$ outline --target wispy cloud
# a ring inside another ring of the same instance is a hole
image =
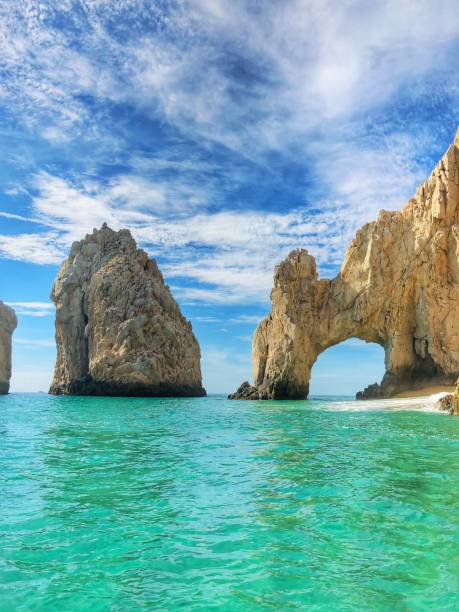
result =
[[[238,316],[230,319],[231,324],[232,323],[239,324],[246,324],[251,325],[258,324],[260,320],[265,315],[240,315]]]
[[[50,302],[6,302],[8,305],[13,307],[18,315],[22,315],[36,317],[44,317],[54,315],[54,305]]]
[[[190,318],[193,320],[191,321],[196,321],[200,323],[220,323],[221,319],[217,317],[209,316],[194,316]]]
[[[0,91],[0,105],[31,132],[71,158],[62,168],[53,156],[45,162],[26,159],[28,174],[4,192],[26,199],[29,210],[22,215],[2,207],[1,218],[34,224],[29,233],[2,232],[0,236],[0,256],[45,265],[62,261],[71,243],[104,222],[116,229],[128,226],[141,244],[156,257],[180,298],[189,302],[229,303],[266,301],[272,281],[272,267],[292,249],[302,245],[315,255],[323,273],[335,272],[352,235],[361,224],[372,219],[380,208],[399,208],[433,161],[420,152],[434,151],[449,129],[448,120],[457,114],[457,72],[450,62],[458,48],[459,26],[453,0],[430,3],[342,3],[314,0],[254,4],[245,0],[154,3],[130,0],[83,3],[78,10],[69,3],[14,3],[0,12],[0,48],[6,76]],[[449,99],[448,112],[428,112],[431,106],[443,104]],[[425,113],[411,112],[422,101]]]
[[[252,342],[252,336],[248,335],[243,335],[245,336],[237,336],[237,339],[241,340],[245,342]]]
[[[459,113],[459,69],[454,61],[459,49],[459,22],[455,0],[431,2],[292,0],[285,2],[254,2],[250,0],[172,0],[166,3],[143,0],[87,0],[83,3],[29,0],[0,5],[0,49],[2,69],[0,88],[0,139],[3,155],[0,213],[0,258],[56,266],[67,254],[71,244],[106,221],[115,229],[127,226],[141,245],[156,259],[182,304],[193,304],[197,322],[226,328],[245,339],[267,306],[273,268],[292,248],[305,247],[316,257],[321,275],[335,275],[355,229],[374,218],[380,208],[393,209],[402,205],[451,141]],[[249,375],[249,342],[244,363],[234,354],[203,342],[205,377],[221,378],[221,372],[230,373],[229,391]],[[53,313],[52,306],[16,304],[19,314],[44,318]],[[244,304],[246,317],[240,317],[234,305]],[[212,305],[209,318],[200,310],[205,303]]]
[[[5,219],[18,220],[28,222],[32,221],[31,220],[30,218],[19,215],[0,211],[0,217],[7,218]]]
[[[20,338],[14,337],[14,343],[30,347],[45,348],[55,348],[55,341],[47,339],[34,339]]]
[[[270,213],[259,210],[235,212],[227,211],[193,214],[193,209],[174,217],[162,217],[154,210],[155,206],[148,208],[148,189],[143,192],[144,199],[132,196],[126,184],[119,181],[103,184],[91,182],[78,186],[70,181],[41,172],[34,180],[35,195],[32,199],[31,214],[33,219],[49,229],[45,234],[0,235],[0,253],[7,257],[42,264],[60,262],[72,242],[91,229],[107,221],[113,228],[130,227],[139,242],[164,261],[162,268],[167,278],[192,279],[198,286],[177,286],[177,293],[191,301],[228,302],[264,300],[272,281],[273,266],[292,249],[302,244],[307,245],[314,254],[320,255],[323,263],[333,262],[341,248],[340,236],[349,229],[336,224],[330,232],[330,222],[335,215],[336,207],[323,210],[311,217],[306,210],[298,209],[283,213]],[[323,243],[324,236],[328,231],[328,243],[326,249]]]
[[[102,3],[84,3],[78,11],[65,3],[18,4],[0,13],[2,59],[9,76],[3,84],[3,100],[14,99],[14,111],[40,127],[42,135],[55,142],[71,136],[100,139],[102,133],[113,145],[114,131],[106,129],[111,123],[110,104],[126,104],[147,117],[159,118],[193,138],[218,143],[246,157],[267,163],[267,154],[276,149],[295,157],[307,147],[304,138],[332,143],[344,136],[338,132],[347,122],[387,103],[401,88],[418,87],[420,77],[435,76],[435,87],[455,88],[448,61],[459,34],[459,22],[450,18],[456,8],[453,0],[418,4],[386,2],[370,5],[362,0],[337,6],[336,2],[317,0],[296,0],[286,3],[266,3],[255,10],[251,2],[240,0],[230,3],[219,1],[170,2],[168,6],[143,2],[118,2],[106,0]],[[89,106],[83,101],[88,97],[106,106]]]
[[[0,235],[0,256],[10,259],[31,262],[39,264],[55,264],[64,258],[65,254],[65,247],[66,243],[58,233],[54,232],[45,232],[43,233],[28,233],[12,235]]]

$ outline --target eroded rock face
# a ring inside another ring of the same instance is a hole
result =
[[[452,400],[451,405],[451,411],[450,413],[455,416],[459,416],[459,378],[458,378]]]
[[[248,381],[244,381],[237,390],[237,391],[229,395],[227,399],[232,399],[236,400],[241,399],[259,399],[259,392],[257,388],[251,385]]]
[[[0,394],[6,394],[9,392],[11,373],[12,339],[12,335],[17,325],[17,319],[13,309],[0,301]]]
[[[128,229],[114,232],[105,225],[83,240],[73,244],[69,257],[61,266],[53,286],[51,297],[56,306],[56,329],[57,359],[50,394],[98,395],[183,396],[204,396],[200,366],[200,349],[189,322],[182,315],[154,260],[149,259],[147,253],[138,248]]]
[[[428,384],[453,384],[459,372],[459,137],[455,140],[427,180],[419,186],[414,197],[398,212],[381,211],[377,220],[366,225],[359,231],[349,247],[340,273],[332,280],[318,278],[315,259],[302,249],[294,250],[275,270],[271,314],[259,324],[253,339],[253,371],[255,388],[250,388],[250,398],[270,399],[307,398],[311,369],[318,355],[329,347],[353,337],[384,346],[386,371],[381,385],[371,385],[359,397],[389,397],[403,390],[420,388]]]

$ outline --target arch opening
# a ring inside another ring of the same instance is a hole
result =
[[[312,368],[309,389],[309,398],[319,395],[355,397],[357,392],[361,391],[370,384],[381,381],[385,372],[385,352],[383,347],[376,343],[364,341],[358,338],[354,337],[329,347],[319,354]]]

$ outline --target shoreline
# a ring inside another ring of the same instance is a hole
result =
[[[391,397],[391,399],[403,399],[423,397],[427,397],[436,394],[445,392],[446,393],[454,393],[455,388],[454,385],[449,386],[447,385],[440,385],[436,386],[429,386],[414,390],[409,390],[401,392]]]

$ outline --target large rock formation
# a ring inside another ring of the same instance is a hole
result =
[[[83,240],[73,244],[69,257],[62,265],[55,280],[51,296],[56,306],[56,327],[57,359],[50,394],[98,395],[183,396],[204,396],[200,367],[200,349],[189,322],[183,317],[156,264],[143,250],[138,249],[128,229],[114,232],[105,225]]]
[[[318,355],[329,347],[353,337],[384,346],[386,371],[381,385],[372,385],[359,397],[389,397],[400,391],[435,384],[453,384],[459,373],[459,132],[455,141],[435,168],[428,180],[419,186],[415,194],[399,212],[381,211],[377,220],[364,226],[349,246],[341,271],[333,280],[319,279],[314,258],[305,250],[294,250],[275,270],[271,314],[259,324],[253,339],[253,371],[255,386],[245,384],[232,397],[268,399],[307,398],[311,369]]]
[[[7,394],[9,391],[11,372],[12,336],[13,332],[17,325],[17,319],[14,310],[1,301],[0,302],[0,394]]]

